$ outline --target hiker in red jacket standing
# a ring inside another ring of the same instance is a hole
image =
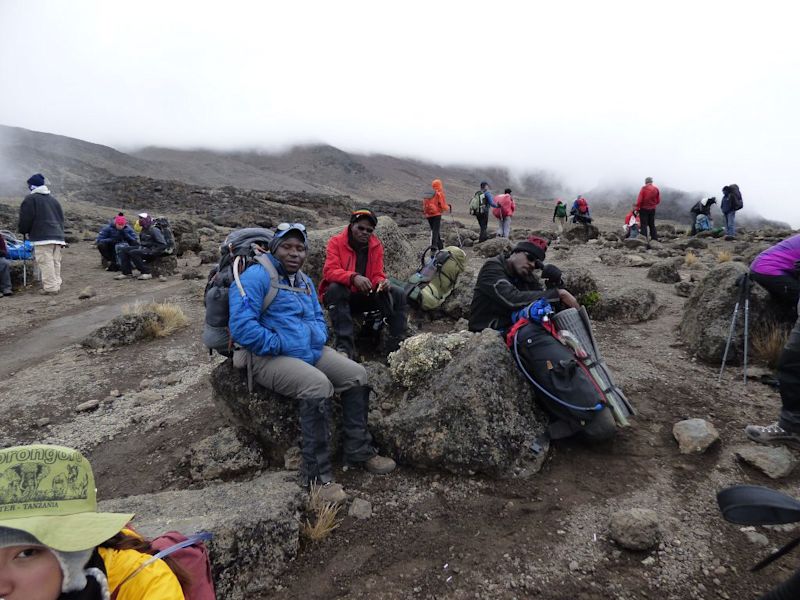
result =
[[[423,211],[431,229],[431,247],[436,247],[438,251],[443,249],[444,245],[440,234],[442,213],[448,210],[452,213],[452,207],[446,203],[446,199],[441,180],[435,179],[432,183],[432,192],[426,194],[423,200]]]
[[[647,238],[649,226],[649,238],[653,240],[658,240],[655,224],[655,211],[656,207],[660,202],[660,194],[659,190],[653,183],[652,177],[645,178],[645,184],[641,189],[639,193],[635,208],[639,211],[641,223],[641,231]]]
[[[504,193],[494,198],[497,207],[492,210],[493,214],[498,220],[498,229],[496,235],[498,237],[510,238],[511,219],[515,211],[515,203],[511,194],[512,190],[509,188],[505,188]]]

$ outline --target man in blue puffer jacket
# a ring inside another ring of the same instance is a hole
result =
[[[332,394],[339,393],[341,398],[344,459],[347,465],[361,465],[373,474],[387,474],[396,468],[393,460],[378,455],[367,427],[368,404],[370,392],[364,367],[325,345],[328,335],[326,323],[312,281],[300,270],[307,256],[307,237],[303,224],[280,224],[271,244],[268,258],[274,265],[280,278],[278,293],[263,313],[261,307],[270,287],[270,275],[261,264],[253,264],[242,273],[240,280],[245,296],[241,295],[237,286],[231,286],[229,293],[229,326],[235,349],[233,358],[234,366],[244,368],[250,360],[255,381],[269,390],[298,401],[302,441],[303,473],[306,484],[320,484],[322,500],[337,503],[343,502],[347,497],[341,485],[334,483],[329,444],[329,423]]]
[[[107,264],[106,271],[118,271],[120,267],[117,261],[117,246],[121,244],[133,247],[138,247],[139,243],[138,237],[133,229],[128,223],[126,218],[123,213],[119,213],[112,222],[105,225],[100,231],[95,241],[96,247]]]

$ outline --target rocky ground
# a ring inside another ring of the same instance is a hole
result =
[[[595,447],[572,441],[553,443],[538,475],[495,479],[476,471],[403,465],[389,477],[374,477],[359,471],[339,472],[340,480],[358,501],[331,536],[317,543],[298,536],[302,499],[280,460],[269,463],[252,433],[233,429],[214,403],[209,376],[222,360],[208,355],[201,343],[203,280],[202,252],[211,252],[231,224],[192,212],[167,214],[186,221],[186,234],[195,248],[178,258],[178,272],[159,281],[116,281],[100,267],[97,253],[80,233],[63,255],[63,292],[55,298],[39,296],[32,288],[2,300],[0,374],[6,383],[0,393],[0,445],[38,441],[71,445],[85,450],[95,468],[101,498],[138,510],[143,529],[160,527],[185,506],[184,530],[207,518],[218,525],[215,572],[227,598],[405,597],[594,599],[609,598],[753,598],[790,573],[796,564],[790,557],[755,575],[747,570],[758,558],[793,535],[785,529],[746,530],[722,521],[714,501],[717,490],[734,483],[756,483],[795,493],[800,476],[791,472],[796,455],[767,457],[765,468],[781,478],[773,479],[740,458],[753,452],[742,431],[747,423],[773,421],[780,403],[776,392],[754,378],[744,386],[741,367],[730,366],[717,384],[718,362],[703,362],[695,354],[711,357],[719,350],[680,330],[686,306],[723,312],[716,320],[729,323],[729,303],[717,309],[699,288],[709,272],[719,291],[741,263],[775,239],[769,235],[742,234],[736,243],[706,238],[686,249],[687,237],[666,235],[650,249],[614,240],[618,222],[600,220],[600,239],[556,244],[547,254],[578,287],[589,277],[596,281],[595,332],[607,363],[640,414],[615,440]],[[80,346],[83,339],[135,301],[166,300],[181,305],[191,324],[168,337],[105,350]],[[610,533],[613,514],[634,509],[653,510],[644,550],[629,550],[620,543],[626,535]],[[681,453],[672,426],[686,419],[703,419],[714,427],[720,439],[701,452]],[[425,229],[400,207],[395,210],[398,265],[425,246]],[[414,328],[439,334],[463,329],[463,299],[454,298],[438,319],[416,314]],[[78,232],[86,232],[116,211],[83,198],[64,202]],[[549,226],[549,215],[528,208],[514,224],[513,237]],[[466,285],[496,242],[466,248],[471,266],[463,276]],[[502,385],[490,364],[474,376],[490,386]],[[340,227],[345,222],[316,209],[319,226]],[[230,514],[249,513],[246,520],[230,523]],[[447,221],[443,233],[455,240],[454,227]],[[684,259],[689,249],[698,261],[689,266]],[[456,217],[470,228],[474,224],[465,214]],[[462,242],[476,236],[464,228]],[[245,210],[258,211],[258,198]],[[13,201],[0,214],[13,214]],[[94,295],[78,299],[88,286]]]

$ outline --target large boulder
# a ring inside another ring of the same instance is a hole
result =
[[[375,232],[379,237],[384,247],[384,264],[387,275],[404,281],[420,267],[420,258],[405,234],[401,232],[398,226],[392,218],[382,215],[378,220],[378,225]],[[309,249],[303,271],[311,277],[317,287],[321,281],[323,265],[325,260],[327,244],[331,237],[342,232],[345,224],[341,226],[320,230],[312,230],[308,232]]]
[[[453,289],[441,307],[443,312],[448,316],[455,319],[464,318],[469,318],[470,309],[478,274],[480,269],[478,266],[467,264],[464,271],[459,276]]]
[[[723,355],[736,303],[739,297],[739,288],[737,280],[748,271],[748,267],[738,262],[727,262],[715,266],[696,287],[684,305],[683,314],[678,333],[690,352],[695,354],[702,360],[719,364]],[[751,330],[756,323],[769,321],[771,314],[767,293],[761,286],[753,285],[750,292],[749,313],[749,325]],[[743,356],[743,346],[744,330],[743,324],[744,306],[740,306],[736,325],[728,354],[728,361],[739,365]]]
[[[599,229],[593,225],[577,225],[565,230],[564,234],[564,238],[570,241],[585,243],[592,239],[598,239],[600,235]]]
[[[599,292],[599,287],[597,281],[592,274],[591,270],[585,267],[575,267],[564,271],[563,276],[564,288],[568,290],[572,295],[579,299],[584,298],[588,295]]]
[[[658,308],[654,292],[645,288],[633,288],[619,291],[606,295],[602,295],[598,301],[587,308],[592,318],[598,320],[614,320],[629,323],[649,320],[655,316]]]
[[[683,261],[679,259],[677,264],[675,260],[666,260],[660,261],[652,265],[648,270],[647,277],[652,280],[663,283],[675,283],[681,281],[681,277],[676,266]]]
[[[96,329],[81,341],[81,345],[87,348],[98,350],[105,350],[133,344],[139,341],[152,338],[152,329],[163,322],[162,316],[154,312],[146,311],[138,314],[124,314],[116,317],[106,324]]]
[[[495,477],[525,476],[537,472],[546,453],[544,449],[534,455],[531,445],[545,430],[546,418],[535,406],[533,392],[516,368],[501,337],[495,331],[487,329],[480,333],[421,334],[404,341],[400,349],[389,357],[394,399],[386,403],[388,414],[379,415],[372,426],[376,440],[402,463],[420,467],[439,468],[462,474],[479,472]],[[486,377],[488,364],[492,376]]]
[[[174,275],[178,272],[178,267],[177,258],[173,255],[163,255],[165,256],[158,257],[149,262],[148,263],[152,276],[156,277]]]
[[[480,257],[489,258],[511,251],[512,245],[508,238],[498,237],[490,238],[474,246],[475,251]]]
[[[272,472],[246,482],[212,485],[203,489],[162,492],[100,502],[100,510],[104,512],[136,512],[136,530],[149,539],[168,531],[177,530],[187,535],[202,530],[211,532],[214,536],[208,543],[217,597],[229,600],[243,600],[262,596],[271,591],[278,577],[296,557],[299,545],[300,512],[303,506],[304,494],[297,484],[295,474],[283,472]]]

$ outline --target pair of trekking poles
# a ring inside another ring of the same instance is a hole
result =
[[[721,381],[732,339],[734,333],[740,305],[744,307],[743,355],[743,385],[747,385],[748,347],[749,311],[750,290],[752,285],[749,272],[743,274],[737,279],[736,283],[739,288],[739,294],[735,305],[724,352],[722,358],[722,362],[718,378],[718,383]]]

